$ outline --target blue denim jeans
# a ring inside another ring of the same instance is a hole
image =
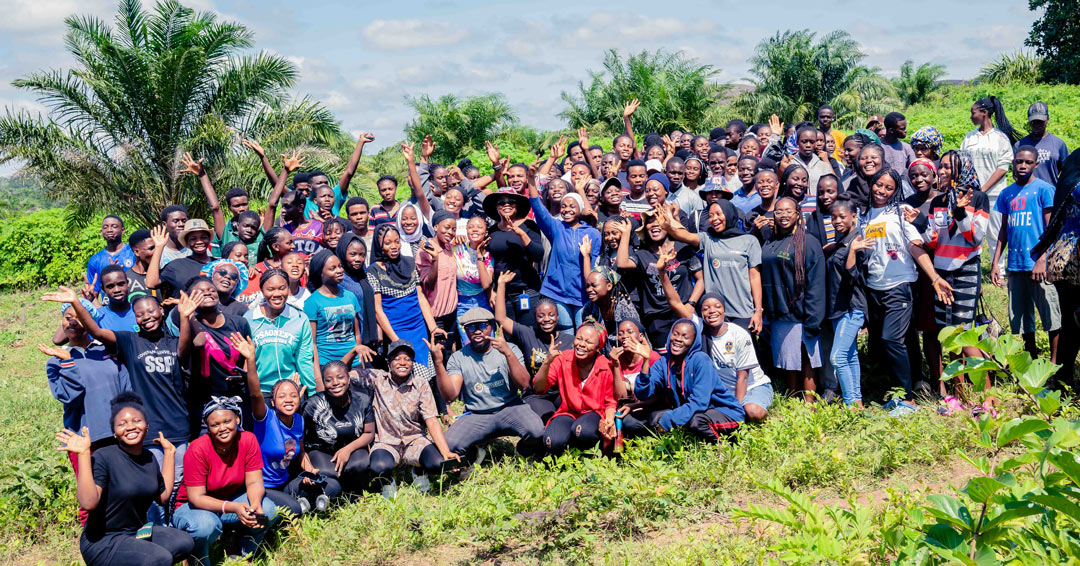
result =
[[[169,503],[165,508],[157,502],[152,502],[147,514],[148,520],[156,525],[167,526],[171,524],[169,510],[174,508],[177,494],[182,481],[184,468],[183,463],[184,456],[189,445],[188,442],[175,444],[176,450],[174,456],[174,476],[173,491],[170,497]],[[154,445],[145,448],[153,455],[160,469],[163,456],[163,452],[160,446]]]
[[[561,331],[574,329],[581,325],[582,317],[582,311],[583,307],[557,301],[554,301],[556,305],[558,316],[557,328]]]
[[[840,318],[833,320],[834,335],[831,352],[829,357],[839,382],[843,400],[846,405],[850,405],[857,401],[861,401],[861,373],[857,348],[857,340],[858,334],[865,321],[865,315],[863,311],[856,309],[843,314]]]
[[[236,513],[224,513],[192,508],[188,502],[179,507],[173,514],[174,527],[189,533],[196,542],[191,556],[204,566],[210,566],[210,549],[220,536],[224,527],[228,525],[237,525],[241,533],[240,551],[246,556],[253,554],[269,529],[277,520],[276,506],[270,498],[263,496],[262,508],[271,525],[265,528],[251,529],[242,525]],[[231,500],[235,502],[249,503],[245,493]]]

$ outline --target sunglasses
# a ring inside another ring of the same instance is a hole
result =
[[[515,201],[511,199],[501,199],[497,201],[496,202],[497,206],[516,205]]]
[[[708,164],[713,165],[725,164],[726,162],[727,161],[711,160],[708,163]]]
[[[491,325],[487,322],[475,322],[464,325],[465,330],[470,333],[487,328]]]
[[[239,274],[226,271],[227,270],[219,270],[214,273],[220,276],[225,277],[234,281],[239,281]]]

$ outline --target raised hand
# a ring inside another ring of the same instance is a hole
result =
[[[772,132],[777,135],[782,139],[784,135],[784,125],[776,114],[771,114],[769,121],[769,125]],[[767,140],[763,140],[764,143],[767,143]]]
[[[196,311],[205,297],[205,293],[200,290],[196,290],[189,295],[181,290],[180,297],[180,301],[177,307],[179,315],[184,318],[190,318]]]
[[[458,183],[464,180],[464,175],[459,167],[455,165],[447,168],[448,176],[453,179]]]
[[[51,302],[70,303],[77,302],[78,298],[74,290],[64,286],[60,286],[57,291],[45,293],[42,297],[42,300]]]
[[[959,191],[956,197],[956,206],[959,208],[965,208],[970,205],[973,198],[974,191],[968,190],[961,193]]]
[[[511,281],[516,277],[516,273],[512,271],[502,271],[498,277],[497,282],[498,286],[504,286]]]
[[[265,153],[264,149],[257,141],[249,139],[241,139],[241,144],[250,149],[254,152],[261,157],[265,157]]]
[[[623,354],[625,352],[629,350],[621,346],[616,346],[611,349],[609,353],[609,358],[614,361],[619,359]]]
[[[198,176],[202,175],[204,171],[202,164],[203,163],[203,159],[195,161],[190,153],[185,153],[181,159],[181,163],[185,168],[180,170],[180,173],[189,173]]]
[[[553,359],[560,354],[560,350],[558,349],[555,335],[553,334],[550,339],[550,344],[547,353],[547,359]]]
[[[359,136],[359,142],[364,143],[369,143],[374,142],[375,138],[373,134],[368,132],[362,132]]]
[[[365,363],[371,363],[375,356],[375,352],[365,345],[361,344],[357,344],[354,349],[356,353],[358,359]]]
[[[93,287],[97,279],[97,274],[95,274],[92,280],[86,280],[86,282],[80,291],[80,295],[87,300],[92,302],[96,298],[96,294]],[[85,274],[84,277],[85,280]]]
[[[407,162],[414,162],[415,158],[414,153],[414,145],[406,141],[402,143],[401,147],[401,151],[403,155]]]
[[[440,342],[430,341],[426,338],[422,340],[428,348],[433,362],[440,364],[443,362],[444,356],[444,345]]]
[[[909,223],[912,223],[918,218],[920,213],[918,209],[913,208],[909,207],[905,207],[902,209],[904,220]]]
[[[247,337],[236,332],[233,332],[229,338],[232,344],[232,348],[247,360],[255,360],[256,348],[250,337]]]
[[[657,271],[664,271],[670,262],[675,259],[674,242],[669,241],[660,247],[656,264]]]
[[[174,454],[176,449],[174,445],[170,441],[164,437],[162,432],[159,431],[158,437],[152,440],[153,442],[160,445],[164,454]]]
[[[856,251],[863,250],[871,249],[874,247],[874,243],[872,241],[865,238],[861,235],[859,235],[852,241],[850,245],[852,250]]]
[[[299,150],[294,150],[290,157],[285,154],[281,154],[284,167],[287,172],[291,172],[300,168],[305,158],[299,154]]]
[[[485,147],[486,153],[489,159],[493,165],[500,163],[500,152],[498,147],[493,144],[489,141],[485,141]]]
[[[168,234],[164,224],[160,224],[151,229],[151,238],[156,248],[163,246],[168,242]]]
[[[76,433],[66,428],[56,434],[55,439],[63,445],[56,450],[69,452],[77,454],[89,453],[91,444],[88,427],[83,426],[80,433]]]
[[[646,338],[642,336],[636,339],[632,338],[628,340],[625,349],[641,357],[647,361],[651,355],[652,349]]]
[[[579,247],[580,252],[585,260],[588,262],[591,256],[592,245],[591,238],[587,235],[583,236],[583,237]]]
[[[497,351],[506,355],[511,355],[511,351],[505,338],[499,335],[496,335],[491,337],[491,347]]]
[[[421,143],[421,158],[425,160],[429,158],[432,154],[434,150],[436,145],[431,134],[427,134],[423,139]]]
[[[552,147],[551,150],[551,156],[555,161],[559,160],[563,156],[567,142],[567,138],[565,136],[561,136]]]
[[[624,118],[629,117],[633,115],[640,104],[639,100],[635,98],[624,106],[623,114]]]
[[[676,145],[674,141],[670,139],[669,135],[665,135],[662,139],[665,152],[667,156],[673,156],[676,152]]]
[[[39,351],[48,356],[55,357],[61,360],[67,360],[71,359],[70,352],[60,347],[48,346],[39,343],[37,347]]]
[[[578,136],[578,140],[581,146],[583,152],[587,153],[589,137],[586,127],[581,127],[577,130]]]

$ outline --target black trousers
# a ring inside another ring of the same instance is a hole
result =
[[[535,290],[525,290],[518,293],[514,293],[508,290],[507,294],[504,300],[506,307],[507,316],[517,324],[522,324],[532,327],[535,323],[533,312],[540,297],[539,292]],[[521,296],[528,296],[528,308],[521,308]]]
[[[540,418],[542,422],[547,422],[556,411],[561,404],[561,400],[558,391],[550,390],[543,394],[538,394],[526,395],[523,400]]]
[[[546,449],[553,454],[560,454],[570,447],[586,450],[596,445],[600,441],[599,426],[601,416],[595,412],[590,412],[576,419],[568,415],[560,415],[553,418],[548,422],[543,435],[543,442]]]
[[[366,483],[366,474],[369,468],[369,452],[367,448],[362,448],[353,452],[339,476],[332,460],[333,454],[315,450],[308,451],[310,461],[312,466],[320,471],[323,476],[327,478],[327,483],[323,491],[332,498],[344,490],[353,491],[361,491]]]
[[[150,540],[141,540],[132,535],[107,535],[96,541],[91,542],[84,534],[80,539],[80,550],[83,558],[88,566],[109,566],[115,564],[121,564],[135,566],[170,566],[181,561],[190,554],[194,547],[194,541],[188,533],[171,527],[153,526]]]
[[[713,442],[718,442],[736,431],[741,424],[717,409],[709,409],[694,414],[684,428],[701,439]],[[657,431],[659,427],[659,420],[668,410],[662,409],[656,411],[640,413],[636,415],[631,414],[624,418],[622,428],[624,436],[638,436],[651,431]]]
[[[1054,377],[1060,383],[1075,383],[1076,358],[1080,350],[1080,327],[1077,322],[1075,314],[1080,307],[1080,286],[1062,282],[1056,282],[1055,287],[1058,291],[1062,325],[1059,340],[1057,355],[1057,363],[1063,365]]]
[[[905,399],[914,399],[910,363],[906,342],[906,338],[911,322],[912,296],[909,284],[900,284],[890,289],[882,291],[867,288],[866,293],[868,312],[868,326],[871,340],[880,342],[880,350],[885,356],[885,362],[891,371],[895,380],[905,389]],[[924,308],[932,308],[931,304]]]

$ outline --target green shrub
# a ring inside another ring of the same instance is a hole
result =
[[[89,258],[104,246],[99,232],[101,215],[77,232],[71,232],[66,222],[64,209],[47,209],[7,220],[0,227],[0,289],[7,290],[59,285],[81,281]]]

